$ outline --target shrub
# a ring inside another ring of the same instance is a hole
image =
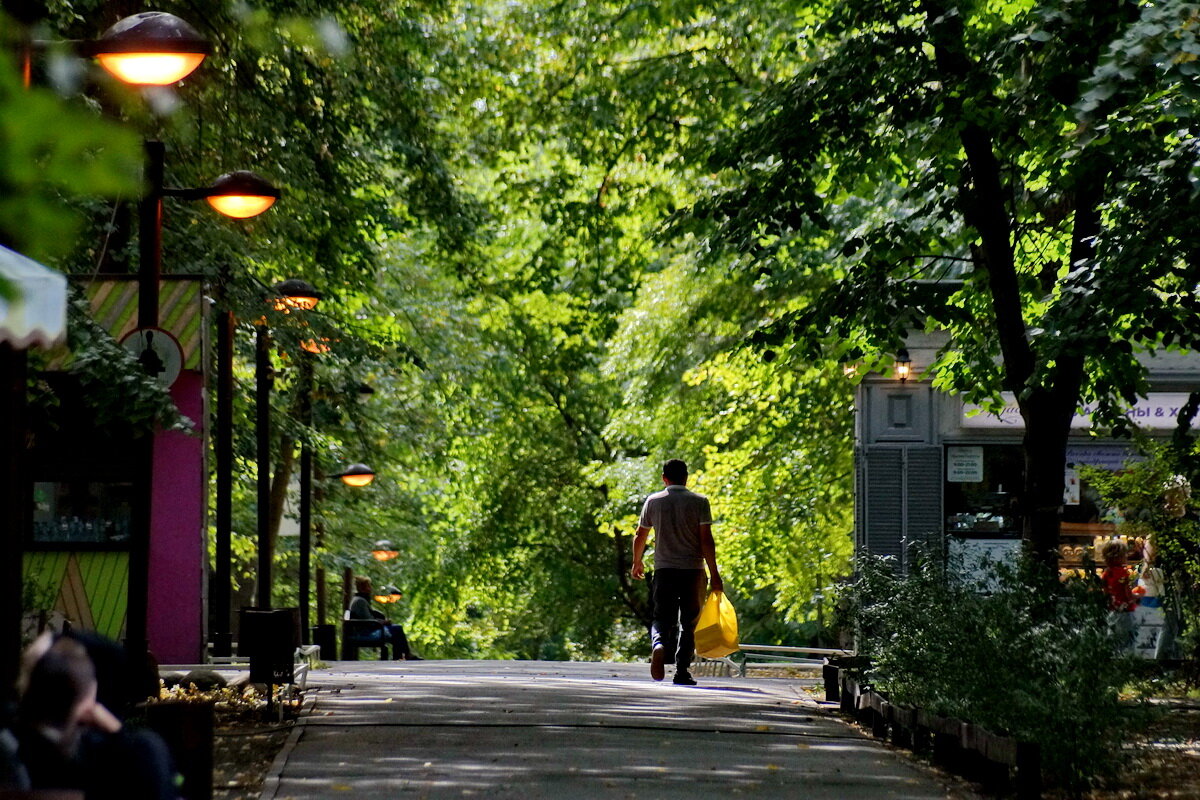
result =
[[[1040,745],[1047,779],[1073,789],[1116,767],[1114,757],[1140,715],[1119,701],[1119,691],[1132,680],[1134,659],[1121,655],[1107,624],[1105,604],[1092,585],[1079,581],[1039,588],[1023,580],[1018,570],[1003,564],[982,564],[982,569],[966,570],[938,559],[921,559],[906,577],[897,575],[892,560],[869,556],[859,559],[856,578],[849,587],[845,607],[855,628],[858,651],[872,660],[868,678],[893,701],[979,724],[991,731]],[[964,577],[969,574],[989,576],[985,579]]]

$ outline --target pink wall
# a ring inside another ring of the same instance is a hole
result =
[[[161,664],[199,663],[203,661],[205,594],[204,578],[206,559],[204,535],[204,438],[196,433],[160,432],[155,441],[152,523],[149,584],[148,635],[151,650]],[[184,369],[172,388],[171,395],[182,414],[194,422],[198,433],[205,421],[203,410],[203,378],[199,372]]]

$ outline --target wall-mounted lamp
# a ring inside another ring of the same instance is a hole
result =
[[[912,360],[906,348],[900,348],[896,355],[894,362],[894,375],[902,384],[911,376]]]
[[[380,540],[375,543],[371,552],[372,557],[381,562],[396,558],[399,554],[390,541],[386,540]]]

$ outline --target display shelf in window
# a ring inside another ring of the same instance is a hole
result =
[[[34,509],[30,545],[32,549],[117,549],[129,547],[133,488],[133,483],[83,480],[39,482],[34,484]]]
[[[1115,539],[1125,544],[1128,562],[1132,565],[1140,563],[1145,542],[1144,537],[1129,537],[1115,533],[1115,523],[1062,523],[1059,550],[1060,568],[1067,570],[1076,570],[1092,566],[1100,570],[1104,565],[1099,553],[1100,549],[1105,542]]]

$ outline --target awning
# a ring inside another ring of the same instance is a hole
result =
[[[67,284],[66,277],[10,249],[0,246],[0,281],[16,292],[16,298],[9,301],[0,296],[0,343],[7,343],[19,350],[35,345],[47,347],[63,339],[66,330]]]

